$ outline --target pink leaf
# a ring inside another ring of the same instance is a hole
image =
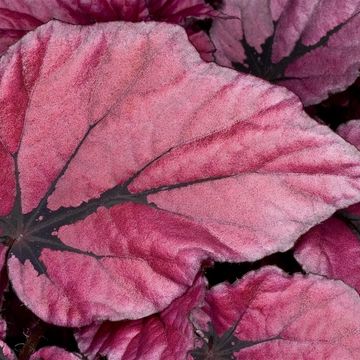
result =
[[[346,140],[355,146],[360,150],[360,120],[352,120],[340,126],[337,130],[338,134]]]
[[[211,31],[211,37],[217,50],[215,56],[217,63],[226,66],[267,79],[287,87],[296,93],[305,105],[317,103],[326,98],[328,94],[343,90],[357,79],[360,65],[360,45],[358,39],[358,31],[360,24],[360,0],[331,0],[325,1],[317,0],[295,1],[281,0],[225,0],[222,12],[227,15],[216,18]]]
[[[295,255],[297,261],[301,264],[305,271],[318,274],[324,275],[330,278],[340,279],[360,291],[360,235],[359,230],[354,230],[360,225],[358,220],[352,220],[352,217],[360,217],[355,213],[347,211],[335,216],[312,229],[302,237],[296,246]]]
[[[151,20],[164,21],[173,23],[184,24],[186,18],[192,17],[196,17],[200,18],[212,15],[214,11],[212,7],[206,4],[204,0],[95,0],[89,1],[79,0],[75,1],[71,0],[0,0],[0,54],[4,52],[7,48],[18,40],[29,31],[53,19],[75,24],[91,24],[95,22],[103,22],[120,20],[136,22],[137,21]]]
[[[1,340],[0,341],[0,359],[9,360],[15,360],[17,359],[15,355],[11,349],[10,349],[8,345]]]
[[[340,211],[330,219],[318,225],[305,234],[296,245],[295,252],[295,257],[301,264],[306,271],[327,276],[331,278],[340,279],[360,291],[360,204],[356,204],[345,210]],[[353,120],[341,126],[338,130],[339,134],[351,143],[360,148],[360,120]]]
[[[173,23],[182,24],[187,17],[196,17],[200,18],[205,16],[209,16],[214,13],[214,9],[210,6],[203,0],[151,0],[147,2],[150,15],[152,20],[163,21],[165,20],[169,22]]]
[[[203,300],[205,293],[205,284],[203,279],[199,278],[191,288],[181,297],[175,300],[170,306],[160,313],[146,318],[134,321],[110,322],[105,322],[101,324],[93,325],[83,328],[75,334],[80,350],[90,360],[97,359],[97,355],[105,356],[110,360],[120,359],[125,360],[148,360],[155,359],[160,360],[181,359],[185,359],[188,353],[194,346],[195,335],[193,331],[193,327],[189,320],[190,313],[196,307],[202,305]]]
[[[8,263],[10,280],[20,299],[42,319],[59,325],[78,326],[101,320],[137,319],[161,311],[190,287],[202,263],[208,258],[219,261],[255,260],[273,252],[288,250],[300,235],[341,208],[360,200],[360,155],[355,149],[325,127],[317,124],[306,115],[296,97],[285,89],[216,65],[203,63],[179,26],[156,23],[113,23],[82,27],[52,22],[25,37],[2,58],[0,66],[0,137],[3,155],[9,160],[1,170],[9,175],[9,181],[0,185],[0,194],[6,194],[0,220],[3,241],[11,246]]]
[[[233,354],[240,360],[282,359],[287,360],[301,359],[312,360],[319,359],[350,360],[357,359],[360,354],[359,340],[360,300],[355,291],[342,283],[312,275],[308,276],[297,275],[290,277],[274,267],[268,267],[255,272],[250,273],[233,285],[221,284],[206,292],[204,306],[204,284],[198,280],[195,286],[161,313],[142,320],[98,324],[81,329],[76,335],[80,349],[91,360],[105,355],[109,360],[191,359],[230,359]]]
[[[203,31],[192,31],[190,27],[187,31],[188,37],[189,37],[189,41],[192,43],[199,53],[202,59],[209,62],[214,60],[214,56],[213,54],[215,50],[215,48],[208,35]]]
[[[192,353],[195,360],[207,358],[202,356],[211,352],[216,359],[228,359],[232,353],[231,347],[236,348],[236,359],[247,360],[277,359],[290,360],[298,359],[307,360],[327,359],[332,360],[354,360],[360,358],[360,336],[359,329],[360,317],[359,313],[360,299],[355,291],[341,282],[310,275],[305,277],[301,275],[287,276],[275,267],[269,267],[250,273],[232,285],[220,284],[210,290],[205,297],[206,304],[201,312],[194,310],[193,318],[199,317],[202,323],[206,315],[215,330],[205,331],[205,336],[212,336],[209,342],[201,345]],[[230,350],[228,357],[219,356]],[[223,337],[226,331],[227,338]]]
[[[65,350],[64,349],[53,346],[49,347],[46,347],[42,348],[33,354],[30,358],[30,360],[79,360],[83,358],[80,355],[72,353],[70,353]]]

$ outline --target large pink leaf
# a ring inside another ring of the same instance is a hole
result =
[[[124,23],[99,24],[88,27],[74,26],[53,22],[28,35],[11,49],[0,61],[0,128],[1,152],[7,160],[1,170],[10,178],[0,186],[4,199],[0,220],[3,241],[11,247],[8,260],[9,276],[20,299],[42,319],[61,325],[78,326],[105,319],[115,320],[140,318],[160,311],[191,285],[202,261],[209,258],[219,261],[255,260],[273,252],[288,250],[297,238],[315,224],[330,216],[335,210],[360,200],[360,157],[356,150],[329,130],[307,117],[296,97],[285,89],[213,64],[203,63],[180,27],[157,23],[130,24]]]
[[[80,354],[70,353],[65,350],[64,349],[53,346],[50,347],[46,347],[42,348],[31,355],[30,360],[80,360],[83,358]]]
[[[185,359],[188,353],[194,346],[195,336],[192,325],[189,320],[191,312],[193,309],[203,304],[205,292],[205,287],[204,280],[199,278],[193,286],[181,297],[175,300],[170,306],[160,313],[143,319],[132,321],[112,322],[105,322],[101,324],[93,325],[81,329],[75,334],[80,350],[90,360],[97,359],[99,355],[104,356],[109,360],[150,360],[154,359],[159,360],[171,360]]]
[[[325,279],[314,275],[305,276],[300,275],[288,276],[276,268],[268,267],[247,275],[233,285],[221,284],[211,289],[205,297],[206,304],[201,312],[197,311],[192,317],[200,319],[199,323],[203,324],[207,316],[213,328],[204,332],[208,342],[201,343],[193,353],[196,360],[211,358],[222,359],[230,359],[230,355],[236,353],[235,358],[241,360],[266,360],[271,359],[294,360],[316,360],[320,359],[335,360],[355,360],[360,358],[360,335],[359,331],[360,317],[360,298],[354,290],[339,281]],[[214,357],[204,357],[210,352]]]
[[[91,24],[95,22],[102,22],[119,20],[132,21],[155,20],[183,24],[186,18],[191,17],[202,17],[211,15],[214,10],[203,0],[94,0],[90,1],[76,0],[0,0],[0,54],[29,31],[53,19],[55,19],[74,24]]]
[[[317,103],[326,98],[328,94],[343,90],[357,78],[360,65],[360,45],[359,40],[360,14],[360,0],[306,0],[302,1],[274,0],[224,0],[222,11],[227,15],[216,18],[211,31],[211,37],[217,50],[215,56],[217,63],[226,66],[267,79],[287,87],[297,94],[305,105]]]
[[[312,229],[303,236],[296,245],[295,252],[295,257],[302,265],[306,271],[323,275],[331,278],[340,279],[360,291],[360,204],[356,204],[344,210],[339,211],[336,215]],[[360,148],[360,120],[353,120],[339,128],[339,134],[351,143]]]

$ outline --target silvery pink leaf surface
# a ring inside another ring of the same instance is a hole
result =
[[[359,38],[360,14],[360,0],[307,0],[303,1],[275,0],[224,0],[221,11],[226,15],[216,18],[210,32],[211,38],[216,48],[215,57],[217,63],[226,66],[267,79],[280,85],[284,85],[297,94],[305,105],[317,103],[323,100],[331,93],[343,90],[357,79],[360,65],[360,42]]]
[[[360,120],[352,120],[338,127],[337,132],[340,136],[360,150]]]
[[[0,54],[5,51],[8,47],[17,41],[28,32],[49,21],[54,19],[73,24],[91,24],[97,22],[117,21],[121,20],[126,21],[147,21],[152,20],[183,24],[186,18],[193,17],[201,18],[205,16],[209,16],[214,13],[214,9],[202,0],[0,0]],[[193,40],[197,43],[198,37]]]
[[[315,227],[303,236],[296,245],[295,252],[295,257],[301,264],[306,271],[327,276],[331,278],[340,279],[360,291],[360,204],[356,204],[348,208],[340,211],[336,215]],[[338,130],[339,135],[360,149],[360,120],[353,120],[341,126]]]
[[[104,356],[109,360],[150,360],[154,359],[161,360],[171,360],[186,359],[189,352],[194,347],[195,335],[193,326],[189,320],[193,309],[201,305],[202,307],[205,294],[205,281],[200,277],[183,296],[173,301],[170,306],[158,314],[142,319],[132,321],[110,322],[106,322],[86,327],[81,329],[75,333],[76,340],[82,353],[90,360],[96,359],[100,356]]]
[[[175,301],[165,310],[159,314],[140,320],[91,325],[77,332],[76,337],[80,348],[90,360],[103,356],[110,360],[148,360],[157,359],[161,360],[190,359],[196,360],[217,359],[260,360],[264,359],[305,360],[327,359],[332,360],[356,360],[360,354],[359,314],[360,300],[356,292],[344,283],[313,275],[305,276],[298,274],[291,276],[274,267],[268,267],[250,273],[233,284],[222,283],[207,291],[202,283],[198,280],[192,289]]]
[[[50,347],[45,347],[40,349],[31,355],[30,360],[80,360],[84,358],[79,354],[71,353],[61,348],[53,346],[48,346]]]
[[[6,343],[1,340],[0,341],[0,358],[6,360],[17,360],[17,359],[14,353]]]
[[[195,360],[211,359],[210,353],[215,359],[230,359],[233,353],[234,359],[245,360],[265,360],[272,359],[295,360],[316,360],[320,359],[337,360],[354,360],[360,358],[360,335],[359,331],[360,317],[359,311],[360,299],[356,291],[340,281],[331,280],[313,275],[304,276],[299,274],[290,277],[275,267],[267,267],[258,271],[247,274],[244,278],[231,285],[227,283],[219,284],[206,293],[205,305],[201,311],[195,309],[193,318],[199,317],[201,324],[207,316],[213,329],[210,333],[212,337],[198,346],[193,354]],[[236,348],[236,352],[232,353],[231,348]]]
[[[209,62],[214,61],[214,54],[215,48],[207,33],[206,32],[201,30],[199,31],[194,31],[190,26],[187,30],[187,35],[188,33],[189,40],[194,46],[203,60]]]
[[[305,114],[297,97],[285,89],[246,75],[202,61],[181,27],[162,23],[109,23],[83,27],[52,22],[27,35],[8,51],[0,60],[0,157],[2,166],[0,173],[0,224],[2,241],[9,247],[7,262],[10,281],[21,301],[45,321],[64,326],[80,326],[102,320],[138,319],[161,311],[190,287],[203,261],[250,261],[292,247],[296,239],[314,225],[329,217],[336,210],[360,201],[360,156],[358,151],[326,127],[318,124]]]

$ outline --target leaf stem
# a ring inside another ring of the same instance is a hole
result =
[[[39,319],[30,330],[31,332],[26,341],[19,354],[19,360],[26,360],[30,359],[31,355],[35,352],[38,345],[40,341],[45,333],[45,326]]]

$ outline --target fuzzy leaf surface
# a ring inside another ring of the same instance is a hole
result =
[[[202,0],[94,0],[90,1],[74,0],[0,0],[0,54],[4,52],[8,47],[17,41],[28,32],[45,23],[54,19],[73,24],[92,24],[96,22],[119,21],[131,21],[133,22],[155,20],[181,24],[185,24],[186,17],[202,17],[211,15],[214,9]]]
[[[0,360],[17,360],[17,358],[14,353],[6,343],[1,340],[0,341]]]
[[[355,291],[340,281],[330,280],[319,276],[287,275],[276,267],[267,267],[248,274],[242,279],[231,285],[227,283],[220,284],[209,290],[198,280],[187,293],[175,301],[164,311],[145,319],[112,323],[108,322],[83,328],[75,334],[80,348],[90,360],[104,355],[110,360],[148,360],[152,359],[167,360],[183,359],[206,360],[210,359],[223,360],[237,359],[242,360],[282,359],[287,360],[315,360],[320,359],[339,360],[355,360],[359,357],[360,349],[359,343],[360,299]]]
[[[356,291],[339,281],[331,280],[314,275],[305,276],[297,274],[293,276],[288,276],[275,267],[267,267],[258,271],[250,273],[242,279],[231,285],[226,283],[218,285],[207,292],[203,309],[197,313],[200,323],[204,322],[205,313],[220,338],[226,331],[233,330],[233,338],[229,332],[225,340],[230,338],[232,342],[224,342],[228,346],[214,347],[214,338],[196,349],[195,360],[203,360],[211,358],[210,354],[216,359],[261,360],[273,359],[296,360],[315,360],[320,359],[339,360],[357,360],[360,355],[359,335],[360,314],[359,316],[360,299]],[[228,350],[235,344],[237,348],[236,354]],[[209,348],[208,343],[212,344],[209,351],[203,351]]]
[[[203,261],[254,261],[270,253],[289,249],[297,238],[314,225],[328,217],[338,208],[346,207],[360,200],[360,156],[358,151],[324,126],[318,125],[305,114],[297,98],[285,89],[213,64],[204,63],[190,44],[183,29],[179,26],[157,23],[108,23],[84,27],[52,22],[24,37],[0,61],[0,156],[2,160],[0,194],[0,231],[3,242],[10,247],[7,262],[12,285],[20,299],[37,315],[46,321],[65,326],[79,326],[102,320],[138,319],[161,311],[190,287]]]
[[[80,360],[83,358],[79,354],[71,353],[61,348],[53,346],[49,347],[45,347],[40,349],[33,354],[31,355],[30,360]]]
[[[287,87],[298,95],[305,105],[318,103],[327,98],[328,94],[343,90],[357,79],[360,62],[360,43],[358,30],[360,25],[360,0],[307,0],[303,1],[275,0],[224,0],[222,11],[225,15],[215,19],[210,34],[216,49],[215,56],[216,62],[222,65],[234,68],[242,72],[249,73]]]
[[[175,300],[170,306],[160,313],[146,318],[133,321],[109,322],[89,326],[81,329],[75,334],[80,350],[89,360],[93,360],[100,356],[104,356],[109,360],[150,360],[154,359],[161,360],[171,360],[186,359],[188,352],[194,347],[195,336],[191,322],[189,320],[191,312],[194,308],[203,305],[205,293],[205,279],[199,278],[187,292],[181,297]]]
[[[296,245],[294,254],[297,260],[303,267],[308,272],[324,275],[330,278],[339,279],[352,286],[358,291],[360,291],[360,204],[356,204],[346,209],[341,210],[329,219],[313,228],[303,236]],[[360,120],[353,120],[339,127],[338,133],[345,139],[360,149]]]

